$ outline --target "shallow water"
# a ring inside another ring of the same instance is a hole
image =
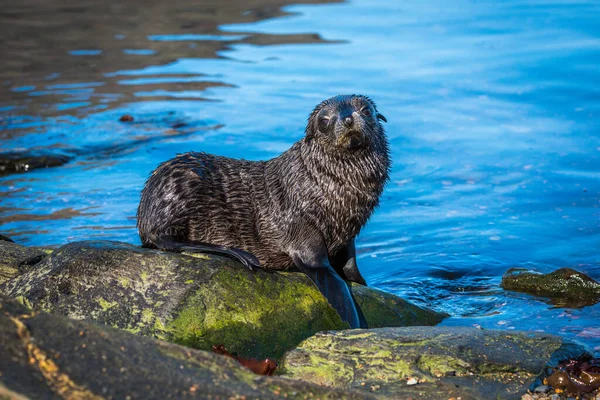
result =
[[[149,3],[142,11],[132,3],[69,5],[58,8],[26,1],[0,11],[0,25],[4,33],[0,48],[7,60],[0,70],[0,135],[2,150],[45,149],[75,157],[65,166],[0,177],[0,231],[27,245],[57,244],[95,238],[140,243],[135,228],[135,212],[144,180],[157,164],[181,152],[196,150],[256,160],[274,157],[302,137],[305,120],[316,103],[339,92],[371,95],[386,118],[394,166],[381,206],[357,240],[360,267],[369,284],[453,315],[443,324],[546,331],[576,338],[600,350],[600,305],[574,309],[554,307],[548,300],[500,290],[501,275],[510,267],[524,267],[546,272],[569,265],[600,280],[600,67],[600,4],[595,1],[473,1],[433,2],[363,1],[344,3],[284,6],[282,1],[254,1],[248,10],[236,2],[201,6],[182,1],[167,5]],[[124,113],[134,116],[134,123],[118,122]]]

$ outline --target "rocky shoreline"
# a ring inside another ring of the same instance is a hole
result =
[[[549,370],[568,360],[590,360],[595,354],[585,346],[554,335],[513,331],[499,331],[470,328],[433,327],[447,317],[382,291],[358,285],[349,286],[369,329],[350,330],[307,277],[297,272],[250,271],[231,259],[201,254],[173,254],[110,241],[79,241],[53,249],[22,246],[0,239],[0,353],[9,356],[0,358],[0,398],[279,398],[406,398],[517,399],[541,385]],[[240,357],[276,360],[279,364],[274,377],[257,376],[231,359],[211,351],[218,344]],[[580,280],[595,291],[596,286],[585,280]]]

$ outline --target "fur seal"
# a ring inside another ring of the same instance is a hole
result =
[[[137,225],[143,246],[173,251],[188,249],[235,257],[247,266],[281,270],[295,267],[309,276],[344,320],[353,328],[362,326],[356,308],[346,284],[342,278],[362,284],[367,284],[357,268],[354,239],[378,205],[380,196],[388,179],[390,164],[388,144],[381,121],[388,122],[368,97],[360,95],[338,95],[322,102],[310,114],[304,137],[281,155],[268,161],[250,161],[194,152],[182,154],[161,164],[148,179],[142,192],[137,217]]]

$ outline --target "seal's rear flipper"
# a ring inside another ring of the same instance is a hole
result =
[[[337,253],[329,256],[329,260],[334,269],[342,277],[349,281],[358,283],[362,285],[367,286],[365,279],[362,276],[358,268],[356,261],[356,253],[354,239],[350,239]]]
[[[194,252],[212,254],[228,257],[239,261],[249,269],[260,268],[260,261],[252,254],[240,249],[200,242],[180,242],[172,239],[160,238],[152,243],[154,247],[165,251],[184,252]]]

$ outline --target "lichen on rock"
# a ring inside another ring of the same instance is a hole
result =
[[[283,352],[319,330],[345,328],[344,323],[305,276],[300,274],[273,274],[263,271],[249,271],[229,259],[218,257],[199,258],[141,248],[123,243],[100,241],[73,242],[61,247],[33,268],[0,286],[0,290],[38,309],[68,316],[72,318],[91,320],[139,334],[163,339],[207,350],[216,344],[224,344],[232,351],[247,357],[280,357]]]
[[[31,248],[20,245],[8,240],[0,240],[0,284],[19,275],[24,272],[27,267],[40,261],[48,254],[45,251],[38,248]]]
[[[123,243],[103,241],[73,242],[57,249],[37,264],[0,286],[1,291],[36,309],[101,323],[134,333],[161,339],[208,351],[215,345],[223,344],[230,351],[249,358],[278,358],[303,340],[319,331],[344,329],[348,327],[305,274],[292,272],[250,271],[234,260],[205,254],[195,255],[178,254],[143,248]],[[436,324],[446,316],[411,304],[393,295],[358,285],[352,285],[351,290],[369,326],[394,326]]]
[[[316,398],[329,399],[367,399],[371,396],[338,389],[326,388],[277,377],[258,376],[227,357],[135,335],[105,326],[84,321],[78,321],[55,315],[29,310],[13,300],[0,295],[0,398],[21,398],[42,399],[53,398],[98,400],[135,398],[144,399],[218,398],[229,399],[277,399],[281,398],[296,399]]]
[[[592,357],[593,351],[557,336],[528,332],[483,330],[472,328],[446,327],[405,327],[367,330],[355,330],[319,333],[303,342],[295,349],[285,355],[278,373],[287,377],[336,388],[342,388],[374,393],[385,398],[403,398],[412,397],[425,399],[454,398],[518,398],[535,382],[539,383],[546,366],[552,366],[565,359]],[[419,384],[413,385],[406,384],[412,377]]]

